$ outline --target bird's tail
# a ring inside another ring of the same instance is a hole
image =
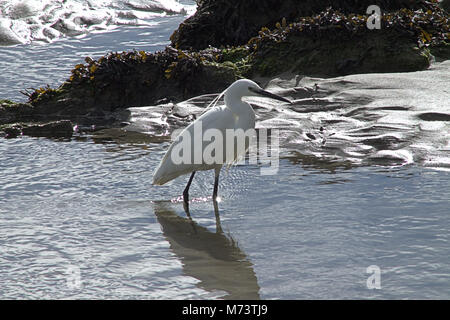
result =
[[[153,176],[152,184],[155,185],[162,185],[173,179],[168,179],[168,175],[167,174],[163,174],[165,173],[162,167],[159,167],[154,171]]]
[[[164,158],[160,165],[154,170],[153,176],[152,185],[163,185],[168,182],[186,173],[192,171],[181,165],[177,166],[173,165],[173,163],[168,161],[164,161]]]

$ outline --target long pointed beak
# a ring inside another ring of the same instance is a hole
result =
[[[252,91],[262,96],[263,96],[277,100],[289,103],[290,105],[293,102],[285,98],[272,93],[261,89],[255,89],[251,88],[251,92]]]

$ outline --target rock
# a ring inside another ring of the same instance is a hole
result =
[[[32,105],[25,103],[15,103],[11,101],[7,100],[0,100],[0,125],[10,123],[22,121],[27,121],[32,119],[33,109]]]
[[[36,91],[31,94],[29,103],[33,106],[35,114],[51,114],[57,119],[72,119],[80,123],[105,123],[122,122],[126,120],[119,111],[128,107],[150,105],[161,99],[181,101],[206,92],[216,92],[222,89],[237,79],[234,70],[216,65],[207,63],[204,57],[199,54],[179,51],[169,47],[162,52],[150,53],[142,51],[136,51],[108,54],[98,60],[86,59],[87,63],[77,65],[72,71],[72,76],[60,88]]]
[[[445,10],[448,12],[450,12],[450,0],[444,0],[440,2],[440,6]]]
[[[170,101],[181,101],[208,92],[218,92],[236,80],[238,76],[233,68],[215,63],[211,57],[195,52],[180,51],[167,46],[165,51],[153,53],[135,51],[120,53],[111,53],[97,60],[86,59],[87,64],[78,64],[72,71],[72,76],[58,88],[54,89],[49,87],[39,88],[27,93],[30,100],[26,103],[14,103],[10,101],[5,101],[0,104],[0,124],[31,121],[70,120],[82,125],[115,125],[128,120],[129,113],[125,109],[129,107],[151,105],[163,99]]]
[[[252,49],[247,62],[251,67],[249,72],[253,75],[271,76],[288,71],[301,74],[320,76],[335,76],[359,73],[388,72],[403,72],[423,70],[429,66],[431,59],[430,52],[433,48],[449,46],[446,42],[446,35],[449,30],[448,18],[438,7],[436,12],[413,11],[405,9],[383,16],[380,30],[369,30],[366,24],[367,16],[351,14],[343,14],[331,8],[315,16],[303,18],[298,22],[285,27],[278,27],[272,30],[263,27],[258,36],[251,39],[248,44]],[[445,50],[441,49],[440,53],[445,56]]]
[[[429,49],[431,54],[435,57],[437,62],[445,61],[450,59],[450,43],[444,42],[430,47]]]
[[[57,121],[43,123],[17,123],[10,125],[5,125],[0,128],[5,134],[5,138],[14,138],[20,135],[26,135],[34,137],[62,138],[70,138],[73,133],[73,125],[71,121],[65,120]]]
[[[8,126],[2,129],[5,135],[5,138],[9,139],[14,138],[15,138],[23,133],[22,132],[20,126],[14,125],[12,126]]]
[[[153,53],[138,51],[109,53],[96,60],[86,56],[85,62],[75,66],[69,79],[57,88],[43,87],[28,93],[29,99],[27,103],[14,103],[10,101],[0,101],[0,124],[20,122],[69,120],[84,126],[97,125],[101,127],[118,126],[129,120],[129,112],[125,108],[153,105],[158,101],[174,102],[184,100],[207,93],[221,92],[230,84],[239,78],[271,77],[285,72],[293,72],[298,74],[325,77],[359,73],[416,71],[426,69],[429,65],[433,55],[440,59],[450,59],[448,37],[450,26],[448,14],[434,2],[414,1],[383,1],[388,9],[407,2],[414,8],[431,6],[433,10],[412,10],[404,8],[383,14],[380,31],[367,29],[367,15],[344,12],[355,10],[361,10],[371,1],[367,0],[350,5],[348,1],[333,1],[333,6],[341,7],[342,11],[329,8],[307,17],[297,17],[297,22],[289,23],[285,18],[271,29],[263,27],[247,42],[240,46],[221,48],[210,47],[202,50],[181,50],[169,46],[163,51]],[[247,6],[277,10],[284,13],[290,7],[286,4],[299,4],[298,8],[291,7],[294,16],[318,10],[328,1],[304,1],[309,7],[294,0],[278,3],[279,8],[271,1],[243,1],[236,4],[237,9]],[[214,13],[217,5],[230,6],[223,1],[199,0],[200,12],[209,12],[209,19],[222,19]],[[240,28],[237,24],[235,35],[243,34],[241,41],[251,33],[247,27]],[[241,15],[251,21],[255,13],[246,11]],[[200,40],[210,35],[198,34]],[[10,135],[14,135],[16,131],[11,128]],[[224,30],[230,26],[223,26]]]
[[[40,137],[63,138],[70,138],[73,133],[73,124],[68,120],[63,120],[41,124],[31,124],[23,127],[21,132],[25,135],[36,137]]]
[[[289,22],[295,22],[299,18],[317,14],[329,8],[337,9],[344,13],[366,14],[366,10],[370,5],[378,4],[383,12],[389,12],[404,8],[415,10],[420,9],[427,10],[432,7],[432,3],[424,0],[399,0],[395,1],[385,0],[374,1],[370,0],[355,1],[307,0],[248,0],[244,1],[238,0],[203,0],[198,2],[198,7],[195,14],[183,22],[171,36],[172,46],[178,49],[188,49],[201,50],[210,46],[217,47],[229,45],[234,46],[245,44],[251,37],[256,36],[261,27],[274,28],[277,22],[282,22],[283,18]]]

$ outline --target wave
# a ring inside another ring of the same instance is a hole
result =
[[[155,17],[170,15],[190,15],[194,13],[196,8],[194,1],[156,0],[102,0],[98,1],[86,0],[68,0],[64,1],[52,0],[35,1],[31,0],[7,0],[0,2],[0,45],[6,46],[36,42],[48,43],[67,36],[81,36],[92,32],[107,31],[121,25],[143,26],[152,25]]]

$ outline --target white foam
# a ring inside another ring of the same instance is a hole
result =
[[[402,149],[404,150],[381,150],[370,156],[369,158],[373,160],[378,159],[391,160],[395,161],[399,161],[404,165],[413,163],[414,162],[412,153],[410,151],[406,150]]]
[[[98,1],[84,0],[70,0],[66,1],[52,0],[35,1],[29,0],[8,0],[0,2],[0,45],[25,44],[38,41],[45,42],[51,42],[65,36],[74,36],[112,29],[119,25],[131,25],[138,26],[153,25],[152,19],[169,14],[192,15],[195,11],[195,4],[183,4],[174,0],[102,0]]]

